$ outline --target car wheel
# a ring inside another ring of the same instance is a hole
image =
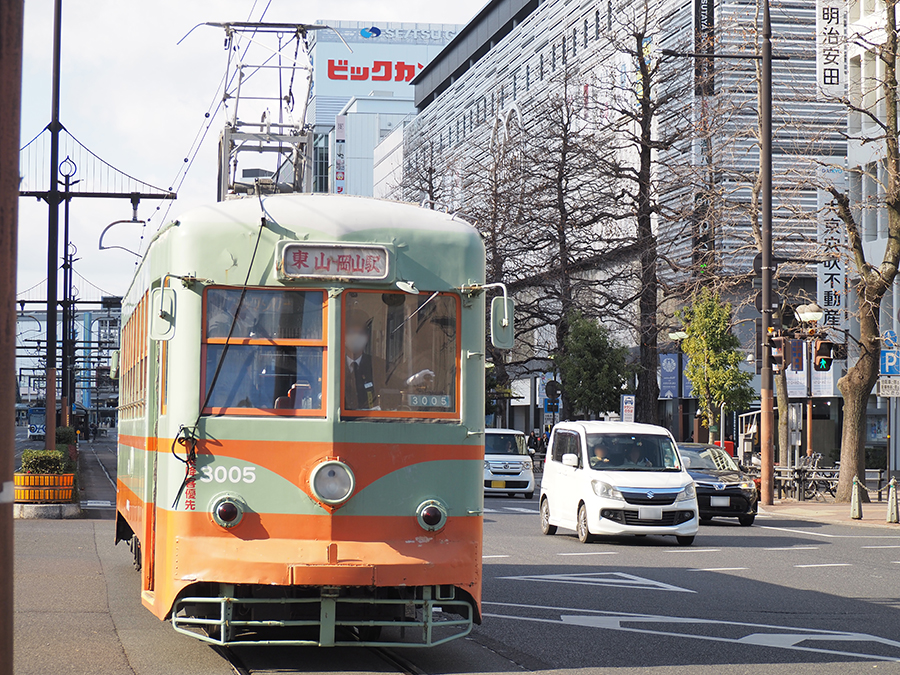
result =
[[[696,536],[676,536],[677,541],[678,545],[683,546],[691,546]]]
[[[740,516],[738,519],[741,526],[747,527],[752,526],[755,520],[755,514],[748,514]]]
[[[593,540],[593,538],[589,531],[586,508],[584,504],[579,506],[576,531],[579,540],[583,543],[588,543]]]
[[[541,503],[540,508],[540,514],[541,530],[544,535],[554,535],[557,531],[557,526],[551,525],[549,521],[550,513],[548,500],[544,499]]]
[[[530,492],[528,492],[524,494],[525,499],[530,500],[532,500],[534,497],[534,491]]]

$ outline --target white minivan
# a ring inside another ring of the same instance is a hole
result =
[[[522,493],[526,499],[534,499],[535,483],[532,458],[526,444],[526,437],[522,432],[510,429],[486,428],[485,433],[484,494],[507,494],[511,497]]]
[[[575,530],[582,543],[590,541],[593,535],[675,535],[680,545],[691,545],[698,530],[699,511],[693,482],[679,456],[675,441],[666,429],[651,425],[610,422],[561,422],[553,430],[544,468],[540,496],[540,520],[543,533],[551,536],[560,527]]]

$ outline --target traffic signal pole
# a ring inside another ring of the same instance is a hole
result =
[[[17,237],[22,49],[24,0],[11,0],[0,3],[0,90],[3,94],[0,98],[0,435],[0,561],[0,675],[13,675],[13,543],[13,484],[15,433],[15,402],[16,380],[15,363],[16,341],[16,313],[15,308]]]

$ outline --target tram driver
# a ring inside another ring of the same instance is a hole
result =
[[[386,377],[385,363],[382,359],[367,352],[371,320],[365,312],[357,308],[352,308],[346,312],[344,337],[345,355],[345,408],[349,410],[379,410],[378,397]]]

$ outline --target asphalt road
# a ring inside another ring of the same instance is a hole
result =
[[[484,622],[470,637],[429,650],[405,650],[401,654],[426,674],[540,672],[567,673],[771,673],[774,667],[788,673],[849,674],[900,670],[900,530],[852,525],[833,525],[763,516],[749,529],[727,521],[702,527],[693,547],[677,547],[673,538],[650,537],[601,540],[584,546],[567,531],[548,538],[539,532],[537,500],[488,497],[485,501]],[[220,655],[198,641],[179,635],[140,606],[138,575],[125,545],[112,546],[111,486],[115,468],[112,440],[82,445],[83,499],[89,518],[81,521],[17,521],[16,673],[63,672],[160,674],[233,672]],[[397,672],[396,668],[364,650],[284,649],[241,652],[245,665],[253,673],[344,673]]]

